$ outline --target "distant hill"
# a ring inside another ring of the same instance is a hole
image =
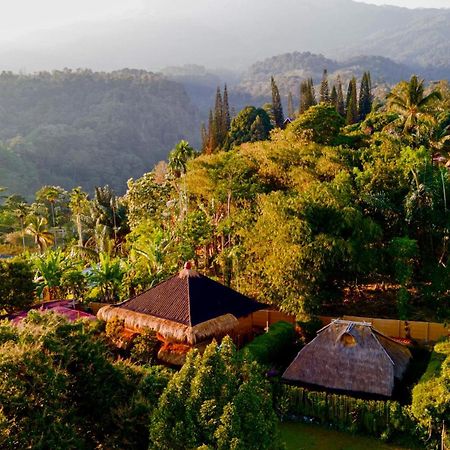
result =
[[[330,84],[334,82],[339,74],[343,83],[347,82],[352,76],[361,77],[364,71],[370,71],[373,85],[385,86],[394,84],[403,79],[407,79],[414,73],[427,72],[423,69],[410,67],[404,64],[394,62],[388,58],[377,56],[366,56],[354,57],[344,61],[338,61],[327,58],[320,54],[313,54],[309,52],[294,52],[275,56],[253,64],[243,76],[239,84],[233,88],[235,92],[248,94],[256,98],[268,100],[270,96],[270,77],[274,75],[282,96],[287,96],[289,91],[294,95],[298,95],[300,82],[310,77],[318,84],[322,78],[323,70],[327,68]]]
[[[92,191],[95,185],[110,184],[120,192],[124,191],[128,177],[139,177],[161,159],[166,159],[168,151],[181,139],[186,139],[198,146],[200,120],[196,109],[181,85],[162,76],[148,72],[127,70],[109,73],[98,73],[90,71],[67,71],[45,72],[32,75],[19,75],[4,73],[0,75],[0,173],[0,186],[6,186],[11,191],[28,195],[43,184],[57,184],[68,189],[78,185]]]
[[[364,55],[383,56],[407,65],[445,69],[450,67],[450,9],[411,9],[389,6],[377,6],[350,0],[270,0],[228,0],[224,2],[173,0],[169,4],[163,0],[143,1],[141,8],[135,15],[112,20],[84,22],[38,33],[9,42],[0,42],[0,69],[35,70],[71,67],[89,67],[96,70],[112,70],[124,67],[135,67],[154,70],[173,65],[198,64],[208,67],[224,67],[243,70],[252,62],[275,55],[293,51],[320,53],[335,60]]]

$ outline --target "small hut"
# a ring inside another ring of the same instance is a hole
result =
[[[153,330],[164,344],[159,354],[160,359],[173,363],[183,363],[184,355],[192,347],[204,348],[213,338],[220,339],[226,335],[235,337],[239,334],[244,334],[251,331],[245,328],[250,321],[246,320],[253,312],[267,307],[191,269],[191,264],[187,263],[182,271],[178,274],[137,296],[119,304],[106,306],[100,309],[97,314],[98,318],[107,321],[117,318],[124,321],[124,327],[128,330],[138,331]],[[183,354],[183,358],[178,357]]]
[[[369,323],[335,320],[319,331],[315,339],[305,346],[283,374],[283,380],[290,382],[294,382],[348,392],[373,394],[388,397],[392,395],[395,379],[401,379],[412,356],[408,348],[375,330]]]

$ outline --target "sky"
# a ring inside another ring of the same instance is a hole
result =
[[[155,0],[34,0],[0,0],[1,9],[0,20],[0,38],[13,40],[23,35],[37,31],[68,25],[79,22],[105,20],[115,18],[138,15],[145,10],[151,10]],[[388,4],[414,8],[419,7],[450,7],[450,0],[358,0],[366,3],[379,4]],[[167,13],[171,14],[170,1],[165,2]],[[165,12],[159,9],[160,14]]]
[[[400,6],[410,8],[450,8],[450,0],[358,0],[356,1],[378,5],[389,5]]]
[[[0,38],[13,40],[18,37],[37,31],[55,28],[80,22],[105,20],[138,14],[144,7],[146,2],[150,0],[38,0],[0,0],[1,9],[0,20]]]

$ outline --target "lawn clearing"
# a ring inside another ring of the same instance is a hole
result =
[[[281,434],[287,450],[384,450],[411,450],[411,447],[402,447],[390,444],[386,444],[374,438],[362,436],[355,436],[347,433],[329,430],[320,426],[300,423],[281,423],[280,428]]]

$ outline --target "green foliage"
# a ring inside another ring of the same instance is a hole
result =
[[[442,423],[448,421],[450,414],[450,392],[449,388],[450,378],[450,340],[448,340],[436,344],[426,371],[417,385],[413,388],[412,405],[412,412],[417,421],[424,427],[430,428],[433,432],[436,439],[439,439]]]
[[[203,355],[191,352],[182,368],[171,380],[161,396],[151,421],[150,430],[150,449],[173,449],[198,448],[274,450],[280,447],[276,425],[277,420],[273,410],[270,389],[260,374],[260,368],[255,364],[249,364],[238,359],[231,339],[225,338],[220,346],[215,343],[209,345]]]
[[[253,142],[267,139],[272,126],[269,117],[263,109],[250,106],[245,108],[232,120],[228,137],[227,146],[229,148],[239,145],[246,142]]]
[[[113,258],[104,252],[99,255],[99,263],[93,266],[89,276],[89,281],[100,289],[100,298],[102,301],[112,303],[118,300],[122,281],[125,274],[125,269],[121,260],[117,258]]]
[[[401,285],[398,295],[398,312],[400,320],[408,320],[408,303],[409,295],[407,289],[411,282],[414,269],[413,264],[418,252],[417,242],[407,237],[402,238],[394,238],[391,242],[388,248],[388,252],[393,269],[393,273],[396,280]]]
[[[31,75],[15,75],[7,72],[0,75],[0,102],[3,106],[0,152],[0,179],[17,192],[28,196],[42,184],[60,185],[67,189],[79,185],[92,193],[95,186],[109,184],[119,191],[123,190],[127,178],[140,176],[145,168],[149,168],[166,157],[166,152],[177,143],[182,135],[194,142],[197,138],[198,116],[182,86],[159,75],[140,70],[124,70],[108,73],[67,69],[63,71],[41,72]],[[2,176],[6,168],[16,173],[17,181],[9,174]]]
[[[0,402],[2,409],[0,416],[0,447],[4,449],[31,448],[36,449],[59,448],[93,448],[100,445],[108,448],[133,449],[145,448],[148,444],[146,428],[152,406],[167,382],[166,374],[153,370],[148,370],[124,363],[115,364],[108,358],[108,350],[89,323],[69,323],[59,316],[32,312],[19,329],[3,322],[0,326]]]
[[[330,426],[339,430],[365,434],[386,440],[394,436],[398,438],[400,434],[414,436],[418,439],[425,435],[424,430],[417,427],[407,408],[394,401],[368,400],[356,398],[338,394],[311,391],[304,388],[286,385],[282,385],[276,399],[276,407],[283,415],[300,419],[306,416],[313,418],[321,424]]]
[[[272,324],[266,333],[256,337],[252,342],[245,346],[242,350],[243,354],[247,357],[261,364],[267,365],[276,363],[282,359],[285,352],[292,348],[295,340],[295,331],[293,325],[286,322],[281,321]]]
[[[133,340],[132,345],[130,352],[130,357],[135,363],[143,365],[150,365],[156,363],[158,351],[162,343],[157,339],[155,331],[147,331],[141,334],[140,334]]]
[[[0,311],[5,310],[11,312],[21,309],[32,304],[34,300],[34,294],[35,286],[33,282],[33,274],[32,267],[27,261],[22,259],[0,260]]]
[[[332,144],[336,139],[343,124],[342,118],[333,106],[326,104],[321,104],[311,107],[290,125],[290,130],[299,135],[299,136],[320,144]]]
[[[275,127],[282,128],[284,121],[284,117],[281,100],[278,88],[276,84],[273,75],[271,78],[272,104],[272,107]]]

